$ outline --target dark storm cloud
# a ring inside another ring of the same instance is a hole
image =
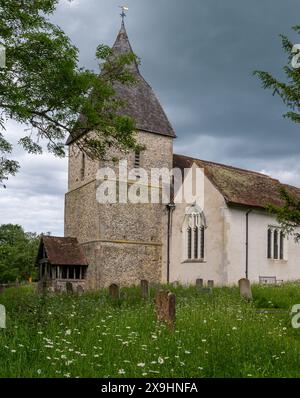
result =
[[[279,34],[286,33],[294,43],[300,43],[300,37],[291,30],[291,26],[300,24],[300,4],[297,0],[128,0],[129,11],[126,20],[127,31],[134,50],[141,59],[141,72],[156,92],[178,136],[174,146],[176,152],[265,172],[286,182],[300,185],[300,166],[298,166],[300,142],[300,128],[282,117],[285,110],[279,99],[262,89],[258,80],[251,73],[256,69],[262,69],[281,77],[286,58],[281,48]],[[16,208],[21,223],[36,230],[45,230],[44,225],[50,225],[47,229],[62,233],[63,217],[63,193],[66,189],[66,163],[50,157],[40,157],[33,160],[18,153],[23,166],[22,173],[11,184],[10,194],[1,195],[1,220],[15,219]],[[98,43],[113,44],[120,26],[119,6],[120,0],[62,0],[52,20],[64,29],[80,51],[80,65],[97,70],[94,54]]]
[[[154,0],[128,0],[129,12],[126,20],[127,30],[134,50],[142,61],[141,71],[158,95],[178,135],[175,147],[178,152],[183,148],[194,156],[206,157],[205,147],[194,147],[201,136],[215,137],[216,152],[210,154],[214,160],[222,162],[230,159],[233,164],[237,162],[245,167],[256,168],[255,160],[265,160],[268,165],[290,155],[296,155],[300,144],[299,128],[281,117],[285,110],[278,98],[261,89],[259,81],[251,74],[256,69],[267,70],[279,76],[286,59],[281,49],[279,37],[279,33],[287,33],[296,43],[300,38],[290,30],[292,26],[300,23],[300,3],[295,0],[282,1],[278,0]],[[120,1],[76,0],[71,3],[63,2],[54,20],[66,29],[81,52],[81,63],[90,67],[96,67],[93,56],[97,44],[101,42],[112,44],[120,24],[117,7]],[[218,138],[223,142],[228,139],[230,143],[221,154],[218,148]]]

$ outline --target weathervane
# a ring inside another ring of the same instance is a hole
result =
[[[127,11],[130,9],[126,6],[119,6],[120,9],[121,7],[122,13],[120,14],[122,18],[123,23],[124,21],[124,17],[125,19],[126,15],[125,11]]]

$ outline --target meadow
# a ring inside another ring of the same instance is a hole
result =
[[[254,301],[250,303],[240,298],[238,288],[214,288],[212,295],[198,293],[196,287],[171,287],[176,296],[176,328],[171,333],[165,325],[156,322],[154,307],[155,290],[151,289],[151,296],[148,300],[140,299],[140,288],[123,288],[119,301],[111,301],[106,290],[80,295],[37,295],[32,288],[10,288],[0,294],[0,304],[5,305],[7,313],[7,329],[0,329],[0,377],[60,377],[74,378],[87,377],[100,378],[137,377],[222,377],[300,377],[300,329],[292,328],[290,310],[294,304],[300,303],[300,283],[290,283],[277,287],[253,286]],[[261,311],[268,308],[269,312]]]

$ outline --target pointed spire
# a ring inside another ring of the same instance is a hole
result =
[[[121,27],[115,42],[112,48],[114,54],[118,56],[127,53],[133,53],[133,52],[127,33],[125,26],[124,18],[122,18],[122,20]],[[138,65],[135,61],[130,65],[129,70],[130,68],[131,72],[135,72],[139,73],[139,70]]]

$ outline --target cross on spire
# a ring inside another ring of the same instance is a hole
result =
[[[121,7],[122,13],[121,12],[120,16],[121,14],[122,22],[124,22],[124,17],[125,19],[126,15],[125,11],[128,11],[128,7],[126,6],[119,6],[120,9]]]

